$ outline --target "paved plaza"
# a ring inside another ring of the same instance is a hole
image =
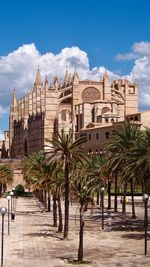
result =
[[[11,222],[10,229],[10,235],[7,234],[7,215],[5,215],[4,255],[4,267],[49,267],[53,266],[57,267],[62,266],[74,266],[113,267],[142,267],[140,266],[149,267],[150,265],[150,237],[148,241],[148,255],[144,257],[144,245],[143,222],[143,205],[139,203],[137,208],[138,220],[132,220],[130,212],[131,205],[128,203],[128,217],[124,219],[121,217],[120,213],[115,214],[111,213],[113,224],[111,232],[101,230],[101,224],[100,211],[96,208],[93,215],[94,219],[93,221],[90,217],[90,210],[88,210],[85,216],[84,249],[84,259],[88,262],[83,265],[74,264],[74,260],[77,259],[79,224],[79,215],[77,205],[73,204],[70,209],[70,223],[69,240],[62,240],[62,234],[57,233],[57,229],[52,226],[52,211],[51,213],[44,211],[35,198],[18,198],[16,202],[16,217],[14,222]],[[3,198],[0,204],[7,207],[7,199]],[[105,219],[109,215],[105,212]]]

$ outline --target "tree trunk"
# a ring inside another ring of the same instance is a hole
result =
[[[100,200],[100,192],[98,190],[96,197],[96,204],[99,205],[100,203],[99,198]]]
[[[122,203],[122,214],[126,214],[126,198],[127,186],[127,182],[125,182],[124,185],[123,200]]]
[[[111,180],[108,180],[108,205],[107,209],[111,209]]]
[[[116,173],[114,179],[115,177],[115,190],[114,203],[114,212],[117,212],[118,211],[118,207],[117,203],[118,205],[117,201],[118,187],[118,178]]]
[[[144,193],[144,182],[142,180],[141,185],[142,196]]]
[[[58,232],[62,232],[63,228],[62,212],[61,203],[60,193],[58,193],[58,206],[59,220]]]
[[[51,199],[50,192],[48,192],[48,207],[47,211],[50,212],[51,212]]]
[[[132,205],[132,218],[134,218],[135,220],[136,216],[135,211],[134,196],[134,187],[133,178],[131,178],[131,184],[130,182],[131,187],[131,191]]]
[[[69,224],[69,167],[67,162],[65,162],[64,174],[65,180],[65,215],[64,228],[64,232],[63,239],[67,239],[68,238]]]
[[[44,191],[44,206],[46,210],[47,208],[47,193],[45,189]]]
[[[3,185],[3,189],[2,192],[3,190],[2,195],[7,191],[7,186],[5,182]]]
[[[2,184],[0,184],[0,197],[2,197]]]
[[[80,226],[79,237],[79,241],[78,256],[78,261],[83,261],[83,236],[84,222],[83,207],[82,205],[80,208]]]
[[[57,201],[56,194],[54,194],[53,197],[53,226],[56,227],[57,227]]]

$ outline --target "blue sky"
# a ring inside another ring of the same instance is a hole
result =
[[[95,67],[97,72],[100,67],[105,68],[114,74],[125,76],[129,75],[137,79],[140,85],[141,102],[139,105],[141,110],[150,108],[150,86],[149,86],[150,56],[150,20],[149,16],[150,4],[148,0],[140,1],[142,0],[113,0],[104,1],[98,0],[29,0],[23,1],[17,0],[0,1],[0,8],[1,12],[0,21],[0,56],[2,60],[0,64],[0,126],[1,131],[8,129],[8,108],[13,87],[15,87],[19,97],[25,93],[27,89],[31,89],[34,81],[34,74],[39,63],[42,74],[49,74],[51,78],[54,71],[48,70],[44,64],[43,55],[47,59],[47,53],[51,53],[56,56],[59,55],[59,60],[63,58],[63,69],[68,61],[68,54],[82,61],[80,65],[89,72]],[[33,67],[33,78],[28,74],[30,68]],[[71,49],[69,48],[76,47],[76,49],[61,51],[66,48]],[[26,76],[26,82],[21,80]],[[24,58],[24,63],[19,64]],[[31,67],[30,62],[34,63]]]

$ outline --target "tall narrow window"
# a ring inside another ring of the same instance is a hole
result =
[[[107,140],[109,138],[109,134],[111,133],[107,132],[105,134]]]

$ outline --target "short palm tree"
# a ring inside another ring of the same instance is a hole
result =
[[[77,175],[75,180],[72,183],[72,191],[73,189],[75,199],[77,200],[80,206],[79,208],[80,216],[80,221],[79,240],[78,257],[78,261],[82,262],[83,260],[83,248],[84,238],[83,240],[84,234],[84,213],[87,209],[88,205],[94,206],[94,199],[92,195],[93,191],[93,189],[91,186],[91,182],[88,175],[87,166],[85,166],[85,174],[83,170],[84,168],[81,169],[80,167],[79,171],[78,175]]]
[[[11,165],[7,165],[7,164],[5,165],[0,165],[0,196],[2,196],[2,194],[6,191],[7,187],[7,185],[11,185],[13,181],[13,171],[11,167],[9,166]]]

